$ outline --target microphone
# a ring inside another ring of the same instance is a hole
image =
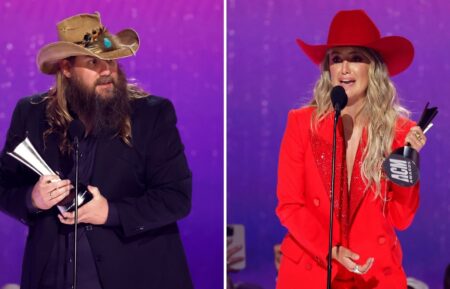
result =
[[[331,99],[333,107],[338,114],[340,114],[340,111],[346,106],[348,101],[348,97],[346,93],[344,88],[341,86],[334,86],[331,92]]]
[[[74,242],[73,261],[73,284],[72,288],[77,289],[77,278],[78,248],[77,244],[78,238],[78,207],[84,203],[92,199],[91,195],[84,184],[79,184],[78,175],[79,177],[79,140],[84,137],[85,132],[85,128],[82,122],[78,119],[75,119],[69,124],[68,133],[70,140],[74,143],[75,155],[75,194],[74,201],[72,204],[74,207],[75,218],[74,227]],[[79,191],[81,185],[81,194]]]
[[[330,199],[329,230],[328,256],[327,273],[327,289],[331,289],[332,258],[332,242],[333,226],[334,206],[335,184],[335,172],[336,150],[336,130],[339,116],[342,109],[346,106],[348,101],[348,97],[345,90],[342,86],[334,86],[330,94],[333,107],[335,111],[334,117],[333,134],[332,157],[331,180],[331,189],[330,187],[331,194]]]
[[[92,199],[92,194],[87,190],[87,186],[85,184],[79,183],[78,178],[79,170],[79,166],[78,162],[79,158],[79,141],[84,137],[85,131],[85,127],[83,123],[78,119],[74,119],[69,125],[68,130],[68,136],[70,140],[74,145],[75,173],[75,177],[74,184],[75,188],[71,190],[69,195],[60,202],[58,204],[58,209],[62,212],[71,212],[75,211],[84,204],[88,202]]]
[[[85,132],[85,128],[83,124],[79,119],[75,119],[69,124],[68,133],[70,140],[76,144],[77,146],[77,144],[82,137],[83,137]]]

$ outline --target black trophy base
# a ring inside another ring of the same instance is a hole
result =
[[[61,213],[66,212],[73,212],[75,209],[75,189],[72,189],[69,195],[56,205]],[[92,194],[88,191],[86,186],[82,184],[79,184],[78,201],[78,207],[81,207],[88,202],[93,198]]]
[[[409,187],[415,185],[419,179],[419,153],[414,149],[409,146],[405,146],[397,149],[390,154],[384,161],[382,165],[385,173],[389,180],[398,185],[405,187]]]

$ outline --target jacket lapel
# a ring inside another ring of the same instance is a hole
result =
[[[73,162],[70,155],[64,155],[60,153],[59,148],[59,137],[53,133],[47,136],[45,140],[43,136],[44,133],[49,127],[48,123],[45,116],[45,113],[41,113],[42,116],[38,123],[38,132],[37,136],[33,138],[33,144],[38,151],[38,152],[50,168],[59,175],[64,178],[70,170],[73,164]]]
[[[58,138],[55,134],[50,134],[47,138],[45,142],[45,147],[43,153],[43,157],[52,170],[56,172],[61,178],[66,178],[73,165],[73,161],[70,154],[62,155],[64,154],[60,153],[58,145],[59,145]]]
[[[312,150],[317,167],[319,171],[324,189],[330,199],[331,195],[331,181],[332,159],[332,150],[333,130],[334,114],[330,112],[318,125],[316,130],[312,132]],[[344,212],[342,211],[347,191],[347,181],[345,161],[345,147],[343,133],[343,126],[342,121],[340,118],[337,125],[336,140],[336,151],[335,174],[335,199],[334,203],[335,211],[335,216],[341,219]]]

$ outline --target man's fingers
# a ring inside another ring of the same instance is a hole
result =
[[[44,175],[39,178],[39,181],[43,183],[49,183],[54,182],[61,179],[60,178],[58,175]]]
[[[69,180],[65,180],[49,184],[45,187],[42,190],[41,194],[43,199],[47,200],[48,204],[51,207],[58,203],[68,195],[73,187],[70,183],[70,181]]]
[[[60,202],[66,197],[69,195],[70,191],[65,191],[61,193],[57,193],[57,191],[53,191],[57,194],[52,194],[52,197],[51,195],[49,203],[51,206],[52,207]]]
[[[101,194],[97,187],[89,186],[88,189],[94,196],[93,200],[88,202],[78,209],[78,222],[81,223],[99,224],[103,224],[106,222],[108,214],[108,205],[107,201]],[[65,224],[73,224],[74,217],[74,213],[69,213],[65,212],[60,216],[64,219],[61,222]]]
[[[59,213],[58,217],[61,223],[69,225],[73,225],[75,221],[75,216],[74,212],[65,212],[60,214]],[[84,223],[84,221],[86,218],[85,214],[80,214],[80,212],[79,211],[78,218],[78,223]]]
[[[53,190],[49,192],[49,197],[50,195],[51,199],[59,197],[61,195],[66,195],[70,193],[70,191],[73,187],[73,186],[69,184],[70,185],[61,186],[63,187],[58,187]]]
[[[59,181],[58,181],[46,184],[45,189],[48,192],[57,190],[61,188],[74,187],[72,186],[71,185],[70,180],[61,180]]]
[[[68,225],[72,225],[74,222],[74,220],[70,218],[66,218],[59,214],[58,213],[58,217],[61,223]]]
[[[74,212],[63,212],[62,214],[61,212],[61,216],[66,219],[73,219],[74,217]]]
[[[87,187],[89,192],[91,192],[93,196],[93,198],[95,198],[99,196],[100,196],[100,192],[98,188],[97,187],[88,185]]]

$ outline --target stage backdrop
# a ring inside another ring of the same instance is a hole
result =
[[[404,252],[404,265],[407,275],[424,280],[433,288],[440,289],[445,267],[450,261],[450,204],[449,200],[450,182],[449,168],[450,154],[449,144],[450,74],[449,47],[450,5],[446,0],[425,1],[349,0],[311,0],[299,1],[249,0],[245,1],[229,0],[228,5],[228,64],[227,168],[228,200],[227,205],[228,223],[242,223],[246,226],[247,246],[247,269],[231,276],[236,280],[257,283],[267,289],[274,288],[276,276],[273,259],[273,245],[281,241],[286,231],[280,224],[274,213],[276,205],[276,177],[279,148],[289,110],[303,105],[311,98],[313,85],[319,74],[318,68],[310,62],[295,43],[297,36],[312,44],[321,44],[326,42],[329,25],[337,10],[364,8],[379,27],[383,35],[403,35],[414,43],[416,54],[413,64],[407,71],[392,79],[397,85],[402,102],[413,112],[412,118],[417,121],[427,101],[441,109],[434,126],[427,135],[428,143],[421,153],[421,204],[413,224],[407,231],[399,233]]]
[[[179,224],[195,286],[200,289],[221,288],[223,281],[222,267],[223,205],[223,18],[223,3],[219,0],[208,1],[186,0],[152,1],[65,1],[59,0],[37,1],[1,0],[0,6],[0,142],[2,147],[13,109],[19,98],[44,91],[53,83],[53,77],[42,75],[37,69],[35,62],[36,52],[45,44],[56,41],[56,23],[65,18],[79,13],[99,11],[106,27],[114,33],[131,26],[139,33],[141,40],[140,50],[135,57],[121,61],[129,77],[134,78],[146,89],[154,94],[166,97],[172,100],[175,106],[180,130],[193,176],[193,202],[191,214]],[[27,229],[20,223],[0,212],[0,287],[7,282],[19,282],[21,262]]]

